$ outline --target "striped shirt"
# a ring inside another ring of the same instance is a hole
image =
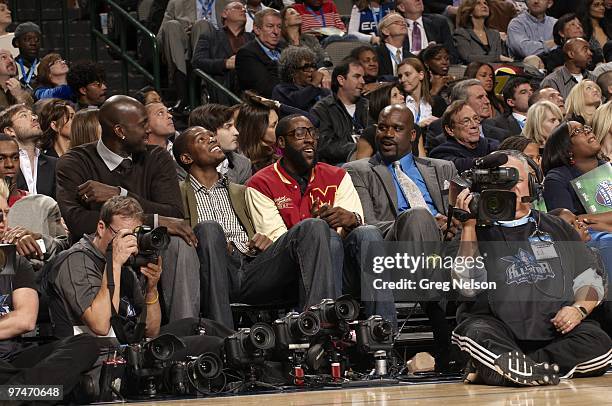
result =
[[[250,251],[247,246],[249,240],[248,235],[244,229],[235,213],[230,201],[228,189],[228,181],[226,176],[222,176],[212,188],[208,189],[202,185],[192,176],[190,176],[190,181],[195,194],[198,218],[198,222],[207,221],[214,221],[221,225],[226,237],[226,240],[232,243],[241,253],[246,254]]]
[[[346,28],[341,18],[333,1],[329,0],[323,0],[320,10],[314,10],[301,3],[296,3],[293,7],[302,17],[302,22],[301,29],[304,34],[312,30],[327,27],[334,27],[346,32]]]

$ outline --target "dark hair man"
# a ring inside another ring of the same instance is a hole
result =
[[[530,186],[529,165],[521,152],[503,151],[509,160],[502,166],[518,170],[519,180],[511,190],[516,194],[516,211],[513,221],[497,222],[490,226],[478,227],[474,218],[463,220],[462,243],[458,254],[466,259],[480,257],[484,265],[466,268],[466,272],[452,273],[457,280],[488,281],[490,289],[470,289],[467,285],[460,293],[473,299],[463,303],[459,309],[457,319],[459,324],[453,333],[453,341],[471,357],[471,372],[467,377],[468,382],[480,381],[490,385],[516,385],[525,386],[558,384],[560,376],[586,377],[602,375],[609,367],[612,357],[612,340],[596,323],[586,318],[604,297],[604,286],[588,249],[575,230],[561,219],[532,209],[530,201],[537,198]],[[455,207],[470,212],[469,205],[474,196],[466,189],[457,195]]]
[[[315,304],[326,298],[333,298],[335,293],[331,262],[329,226],[322,220],[310,219],[285,232],[273,241],[265,235],[255,232],[245,199],[245,187],[229,182],[226,176],[219,173],[217,168],[225,156],[213,132],[202,127],[191,127],[177,138],[174,150],[175,157],[189,174],[188,179],[180,184],[187,219],[194,228],[199,241],[197,250],[200,260],[202,298],[204,314],[229,327],[234,325],[230,306],[231,302],[254,304],[294,301],[299,297],[299,308]]]
[[[103,104],[107,97],[107,93],[106,74],[104,68],[99,64],[87,61],[78,62],[71,66],[70,70],[67,75],[67,83],[72,89],[77,98],[76,111],[80,110],[84,108],[93,107],[99,107]]]
[[[529,108],[529,98],[534,94],[529,80],[523,77],[514,77],[508,81],[504,87],[502,95],[505,102],[508,108],[509,112],[491,119],[490,123],[509,132],[510,135],[519,135],[524,127],[527,119],[527,112]]]
[[[73,238],[95,232],[98,214],[103,204],[114,196],[129,196],[138,200],[145,213],[144,223],[150,226],[166,226],[173,237],[170,246],[163,254],[167,268],[162,277],[161,285],[174,287],[164,290],[166,311],[170,320],[198,316],[198,302],[193,299],[199,296],[196,252],[193,248],[197,242],[191,228],[182,221],[183,213],[174,162],[168,152],[156,146],[146,145],[145,140],[150,132],[147,113],[144,106],[133,98],[126,96],[113,96],[102,105],[99,112],[99,118],[102,129],[101,139],[96,143],[85,144],[72,149],[62,156],[57,165],[57,200],[69,230]]]
[[[318,101],[310,112],[319,120],[319,128],[321,143],[319,150],[321,161],[331,164],[345,163],[356,146],[357,137],[368,125],[368,101],[362,95],[365,83],[364,78],[365,72],[358,60],[348,59],[335,67],[332,74],[332,90],[333,94]]]

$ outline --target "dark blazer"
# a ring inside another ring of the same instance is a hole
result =
[[[431,151],[430,150],[429,156],[453,162],[456,168],[460,173],[473,167],[475,159],[488,155],[488,154],[497,150],[499,146],[499,141],[485,137],[481,137],[478,144],[475,149],[469,149],[458,142],[454,138],[449,137],[446,142],[438,146]]]
[[[453,6],[453,0],[429,0],[424,2],[425,11],[428,13],[443,14],[448,6]]]
[[[446,142],[447,138],[442,127],[442,119],[439,119],[432,122],[428,127],[425,140],[425,147],[427,151],[430,151],[437,146]],[[511,135],[508,130],[497,127],[490,122],[490,119],[487,119],[482,122],[483,135],[487,138],[491,138],[500,142]]]
[[[391,58],[389,49],[386,47],[384,42],[376,47],[376,51],[378,59],[379,65],[379,69],[378,73],[379,77],[382,76],[393,76],[393,64]],[[404,59],[410,57],[416,57],[410,51],[410,46],[408,38],[406,37],[402,46],[402,51]]]
[[[501,38],[499,32],[495,30],[487,28],[485,30],[488,40],[488,47],[484,45],[472,29],[458,28],[454,32],[453,37],[454,43],[462,62],[468,64],[472,62],[496,62],[500,60],[503,50]]]
[[[37,171],[37,177],[36,186],[38,194],[42,194],[51,197],[55,200],[56,194],[56,182],[55,175],[57,158],[52,157],[41,153],[38,158]],[[17,179],[17,189],[28,190],[26,181],[21,171],[18,172]]]
[[[451,63],[459,63],[459,55],[455,47],[449,25],[446,18],[442,16],[434,14],[423,14],[422,18],[425,31],[429,42],[436,42],[437,44],[441,44],[449,51]]]
[[[498,128],[502,129],[509,132],[509,136],[520,135],[522,131],[518,121],[514,117],[511,113],[507,114],[501,114],[491,119],[484,120],[484,124],[491,124]]]
[[[263,97],[271,98],[272,90],[280,81],[278,61],[274,61],[267,56],[256,40],[251,40],[238,50],[236,57],[236,72],[241,90],[253,90]]]
[[[377,226],[384,235],[392,225],[398,215],[397,211],[398,205],[396,188],[391,174],[386,165],[378,153],[372,157],[350,162],[344,166],[347,170],[359,195],[363,210],[365,223]],[[435,207],[441,213],[446,213],[448,204],[448,189],[450,180],[458,173],[452,162],[435,159],[414,157],[415,163],[424,180]]]
[[[239,92],[238,80],[235,70],[228,70],[225,66],[225,61],[233,55],[227,33],[224,29],[220,29],[202,33],[199,38],[193,55],[192,62],[193,67],[202,70],[210,75],[217,81],[233,92]],[[250,33],[243,33],[248,42],[254,39],[254,34]]]
[[[251,240],[255,233],[254,227],[248,214],[245,197],[246,186],[229,182],[228,187],[230,202],[239,221],[244,228],[249,238]],[[198,223],[197,204],[194,191],[189,181],[183,181],[179,184],[184,211],[184,219],[194,228]]]

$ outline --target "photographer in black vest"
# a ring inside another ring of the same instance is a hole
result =
[[[531,163],[518,151],[501,151],[490,155],[501,154],[500,168],[515,168],[513,185],[506,190],[516,195],[516,206],[508,221],[489,221],[483,224],[482,207],[499,209],[514,201],[509,198],[487,201],[481,192],[479,210],[469,203],[476,198],[469,188],[459,192],[454,207],[473,216],[460,216],[463,224],[459,257],[475,259],[474,266],[456,266],[453,270],[454,281],[468,282],[460,292],[471,299],[463,303],[458,311],[458,325],[453,334],[453,342],[471,357],[465,382],[495,385],[513,385],[528,386],[557,384],[562,377],[582,377],[602,375],[609,367],[612,360],[612,341],[597,323],[587,317],[604,298],[605,286],[594,257],[572,227],[558,218],[532,209],[531,203],[539,193],[536,179],[530,172]],[[486,289],[479,289],[474,282],[486,282]]]

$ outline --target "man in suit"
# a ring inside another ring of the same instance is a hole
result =
[[[389,13],[383,18],[379,24],[379,32],[383,42],[377,46],[376,51],[378,58],[379,67],[378,74],[379,77],[384,75],[393,76],[397,76],[397,67],[403,59],[414,56],[410,51],[410,44],[408,40],[407,33],[408,32],[406,23],[403,17],[397,13]]]
[[[386,241],[409,241],[419,249],[427,249],[419,245],[418,241],[440,241],[442,232],[446,231],[447,220],[445,215],[448,205],[447,195],[449,182],[458,173],[451,162],[413,156],[411,146],[416,136],[412,112],[404,105],[393,105],[385,108],[379,115],[376,138],[378,153],[372,157],[350,162],[346,166],[360,198],[364,211],[364,222],[379,227]],[[445,313],[436,302],[423,302],[422,305],[427,313],[434,329],[436,365],[437,371],[446,369],[450,360],[450,329],[445,320]],[[449,236],[454,236],[458,231],[455,225],[449,231]]]
[[[17,180],[18,189],[28,190],[29,194],[43,194],[55,198],[55,170],[57,159],[43,154],[37,145],[40,140],[42,133],[37,117],[30,108],[22,104],[18,104],[9,107],[0,114],[0,132],[15,138],[19,146],[20,170]]]
[[[407,38],[410,44],[410,52],[417,55],[432,42],[443,45],[449,52],[451,58],[451,62],[454,63],[458,61],[458,55],[454,45],[451,32],[446,18],[435,14],[423,14],[424,10],[423,0],[398,0],[396,3],[396,10],[405,18],[408,28]]]
[[[235,94],[240,90],[236,73],[236,54],[241,47],[254,38],[253,34],[245,31],[246,15],[245,8],[242,3],[235,1],[227,4],[223,11],[222,16],[224,24],[223,28],[203,33],[198,40],[192,60],[193,67],[204,71]],[[228,101],[226,96],[212,89],[207,89],[211,100],[222,103]]]
[[[277,237],[274,241],[262,233],[256,233],[245,200],[245,187],[230,182],[217,171],[217,166],[226,158],[213,132],[200,127],[190,127],[175,139],[174,154],[176,159],[190,175],[180,186],[186,220],[194,227],[198,242],[197,250],[200,262],[202,310],[204,315],[233,329],[233,319],[229,303],[266,304],[299,300],[299,308],[315,304],[326,298],[335,298],[335,288],[331,262],[329,226],[321,219],[308,219]]]
[[[270,98],[274,87],[280,82],[279,71],[279,62],[281,50],[279,43],[281,36],[281,20],[280,13],[273,9],[265,9],[255,14],[253,30],[257,38],[250,41],[237,51],[235,67],[241,90],[252,90],[266,98]]]
[[[529,98],[533,95],[533,90],[528,79],[521,77],[516,77],[509,80],[504,87],[502,94],[505,102],[509,109],[507,114],[499,115],[492,119],[490,119],[490,123],[500,128],[508,131],[510,135],[520,135],[525,125],[527,117],[527,112],[529,108]]]
[[[185,107],[188,97],[187,68],[187,61],[195,48],[199,38],[203,33],[211,31],[217,26],[215,13],[214,0],[170,0],[167,5],[161,25],[157,34],[157,40],[163,57],[168,66],[168,73],[174,84],[181,102],[179,107]]]
[[[487,95],[481,83],[478,79],[466,79],[454,85],[450,97],[452,102],[460,100],[465,100],[478,115],[480,119],[479,128],[480,136],[494,139],[500,142],[509,136],[509,131],[497,127],[488,120],[492,114],[492,107]],[[441,118],[431,123],[428,128],[425,143],[426,149],[430,151],[437,146],[447,141],[445,135]]]

